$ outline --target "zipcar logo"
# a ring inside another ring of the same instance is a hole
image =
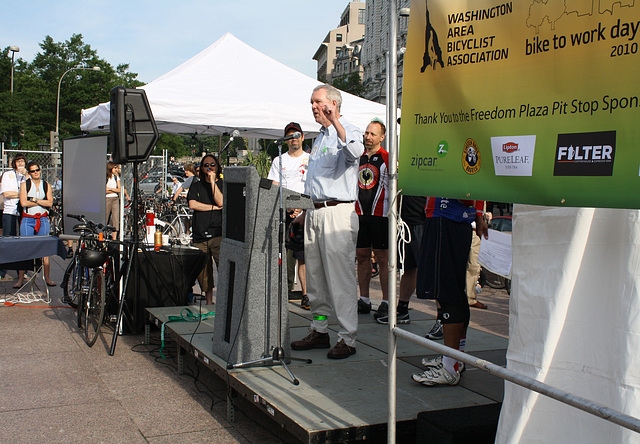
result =
[[[615,155],[616,137],[616,131],[604,131],[600,132],[565,134],[558,134],[554,172],[554,176],[612,176]]]
[[[513,142],[509,142],[502,145],[502,151],[507,153],[511,153],[519,150],[518,144]]]

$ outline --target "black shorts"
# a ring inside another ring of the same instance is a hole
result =
[[[408,229],[411,236],[411,241],[403,246],[404,250],[404,270],[406,271],[416,269],[417,265],[420,249],[424,228],[423,223],[418,225],[408,225]],[[400,255],[400,247],[398,250],[398,268],[402,262]]]
[[[466,292],[466,270],[471,241],[471,224],[452,221],[443,217],[427,218],[424,225],[424,230],[418,262],[418,272],[416,289],[417,297],[421,299],[436,299],[442,303],[453,304],[468,304]]]
[[[370,248],[383,250],[388,249],[388,218],[386,217],[365,215],[359,215],[359,228],[356,248]]]
[[[470,309],[468,303],[462,304],[455,304],[441,303],[437,310],[437,317],[441,322],[443,324],[463,324],[468,327],[470,319]]]

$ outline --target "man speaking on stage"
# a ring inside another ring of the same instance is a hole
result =
[[[321,125],[320,134],[315,140],[310,156],[305,192],[314,201],[314,208],[297,217],[295,223],[304,223],[305,258],[307,266],[307,291],[313,319],[309,333],[305,338],[290,343],[293,350],[305,350],[317,348],[330,348],[328,329],[328,317],[333,311],[340,326],[339,341],[328,353],[329,358],[340,359],[355,355],[358,317],[357,310],[357,290],[355,266],[355,249],[359,224],[354,204],[357,194],[357,180],[359,158],[364,153],[363,136],[359,129],[345,120],[340,114],[342,99],[340,92],[334,87],[324,84],[314,88],[311,98],[312,111],[316,122]]]

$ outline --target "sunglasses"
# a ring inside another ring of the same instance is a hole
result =
[[[42,170],[39,168],[34,170],[30,170],[27,172],[32,173],[40,172]]]
[[[202,166],[206,168],[210,166],[213,167],[217,166],[217,164],[215,163],[204,163]]]

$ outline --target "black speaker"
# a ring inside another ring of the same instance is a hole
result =
[[[225,181],[227,200],[231,205],[225,205],[224,210],[227,217],[225,226],[226,237],[241,242],[245,242],[246,206],[246,185],[243,183],[234,183]]]
[[[110,145],[114,163],[124,164],[130,162],[142,162],[147,160],[158,140],[159,134],[144,90],[132,88],[114,87],[110,93]]]

